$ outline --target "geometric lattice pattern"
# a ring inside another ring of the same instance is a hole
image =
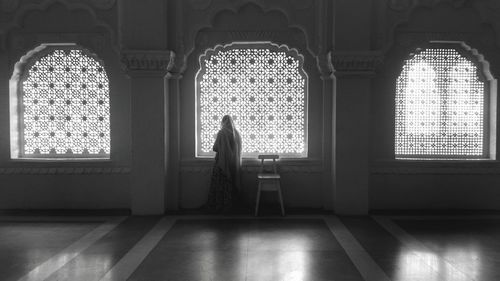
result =
[[[395,104],[395,153],[398,158],[412,157],[451,158],[480,158],[484,153],[484,142],[485,98],[485,84],[478,75],[478,69],[476,65],[453,49],[437,49],[424,50],[405,62],[403,70],[397,80]]]
[[[227,114],[232,116],[242,138],[242,151],[245,156],[258,153],[272,153],[302,157],[306,156],[306,105],[307,77],[302,68],[301,60],[282,51],[268,48],[247,48],[243,47],[219,51],[201,61],[201,77],[197,86],[198,110],[198,124],[199,132],[198,155],[210,155],[223,116]]]
[[[80,49],[57,49],[41,57],[29,68],[22,83],[22,105],[21,116],[23,145],[22,146],[24,156],[65,157],[73,155],[100,157],[109,157],[110,151],[110,110],[108,77],[101,63]]]

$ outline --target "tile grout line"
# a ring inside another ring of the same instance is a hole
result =
[[[307,219],[307,220],[312,219],[322,220],[325,215],[287,215],[284,217],[280,215],[272,216],[256,216],[252,215],[242,216],[231,216],[209,215],[188,215],[184,216],[177,216],[178,219],[187,220],[245,220],[273,220],[277,219],[284,220]]]
[[[388,217],[376,216],[371,217],[383,228],[402,243],[406,248],[411,249],[416,247],[420,249],[424,250],[428,252],[434,252],[430,249],[423,243],[418,240],[395,223]],[[449,266],[462,275],[460,280],[474,280],[474,279],[455,265],[447,260],[443,258],[439,257],[439,259],[446,263]],[[426,264],[432,269],[437,270],[430,264]],[[416,256],[419,254],[415,252]]]
[[[77,256],[83,251],[89,247],[120,224],[127,217],[117,217],[104,222],[100,225],[61,251],[36,267],[18,280],[21,281],[25,281],[44,280],[47,278]]]
[[[372,258],[361,245],[337,216],[325,216],[323,219],[332,233],[343,248],[351,260],[362,276],[365,281],[390,281],[390,278],[386,274]]]
[[[163,217],[144,237],[135,244],[133,248],[128,251],[100,280],[102,281],[119,280],[127,280],[165,235],[175,223],[177,219],[172,217]]]
[[[246,240],[246,256],[245,263],[246,261],[245,267],[245,271],[244,280],[247,281],[248,279],[248,273],[249,255],[249,249],[250,239],[250,235],[247,235]],[[248,227],[248,233],[251,233],[250,229],[247,224],[246,227]]]
[[[117,218],[123,218],[126,216],[0,216],[0,222],[102,222],[111,221]]]
[[[479,219],[490,220],[495,220],[500,219],[500,215],[444,215],[418,215],[414,216],[410,215],[395,215],[393,216],[389,215],[389,216],[392,220],[396,219],[413,220],[475,220]],[[378,216],[371,216],[374,217],[386,217],[384,216],[380,215]]]

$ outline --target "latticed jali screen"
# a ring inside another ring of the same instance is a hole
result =
[[[103,67],[97,60],[78,49],[70,50],[55,50],[39,58],[29,69],[25,79],[22,83],[22,131],[24,139],[23,147],[25,155],[67,156],[72,155],[96,155],[96,157],[104,157],[110,153],[110,111],[108,78]]]
[[[485,96],[485,83],[479,79],[477,66],[453,49],[427,49],[406,61],[402,72],[397,81],[395,105],[395,154],[401,158],[414,156],[444,158],[449,157],[480,158],[484,153],[483,148],[484,144]]]
[[[266,49],[252,48],[240,48],[238,49],[223,50],[205,58],[202,62],[202,76],[198,86],[198,125],[199,133],[198,154],[202,155],[210,153],[218,131],[222,117],[227,114],[233,116],[236,125],[242,136],[243,154],[265,153],[294,154],[300,156],[305,156],[306,142],[305,112],[306,108],[306,84],[307,76],[303,73],[301,65],[298,59],[283,52]]]

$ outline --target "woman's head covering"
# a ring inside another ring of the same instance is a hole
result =
[[[229,176],[235,176],[234,173],[236,173],[239,168],[240,163],[241,159],[241,138],[239,133],[235,126],[231,116],[226,114],[222,119],[221,124],[221,129],[217,135],[216,142],[214,143],[213,150],[217,152],[218,154],[216,158],[217,165]]]
[[[224,115],[221,122],[222,128],[226,128],[232,130],[230,131],[234,131],[234,123],[231,116],[229,115]]]
[[[235,127],[232,117],[229,115],[224,115],[221,122],[221,130],[224,131],[225,131],[233,136],[233,138],[235,138],[237,133]]]

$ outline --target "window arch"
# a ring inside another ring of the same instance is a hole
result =
[[[495,115],[496,106],[493,102],[496,95],[496,82],[490,75],[486,64],[475,50],[468,48],[465,44],[447,43],[438,43],[419,51],[404,62],[403,68],[396,82],[395,109],[395,154],[398,159],[494,159],[495,147],[496,123],[489,117]]]
[[[200,69],[196,76],[196,94],[197,108],[196,127],[197,139],[196,146],[197,156],[213,156],[212,147],[219,129],[222,117],[227,114],[233,116],[234,121],[242,136],[243,156],[249,156],[265,153],[279,154],[283,157],[307,157],[307,92],[308,78],[303,69],[303,56],[293,49],[268,42],[236,42],[231,44],[210,49],[200,56]]]
[[[110,158],[110,117],[109,80],[103,64],[95,55],[75,44],[42,44],[22,58],[16,65],[11,82],[11,158],[38,158],[61,159],[90,158]]]

